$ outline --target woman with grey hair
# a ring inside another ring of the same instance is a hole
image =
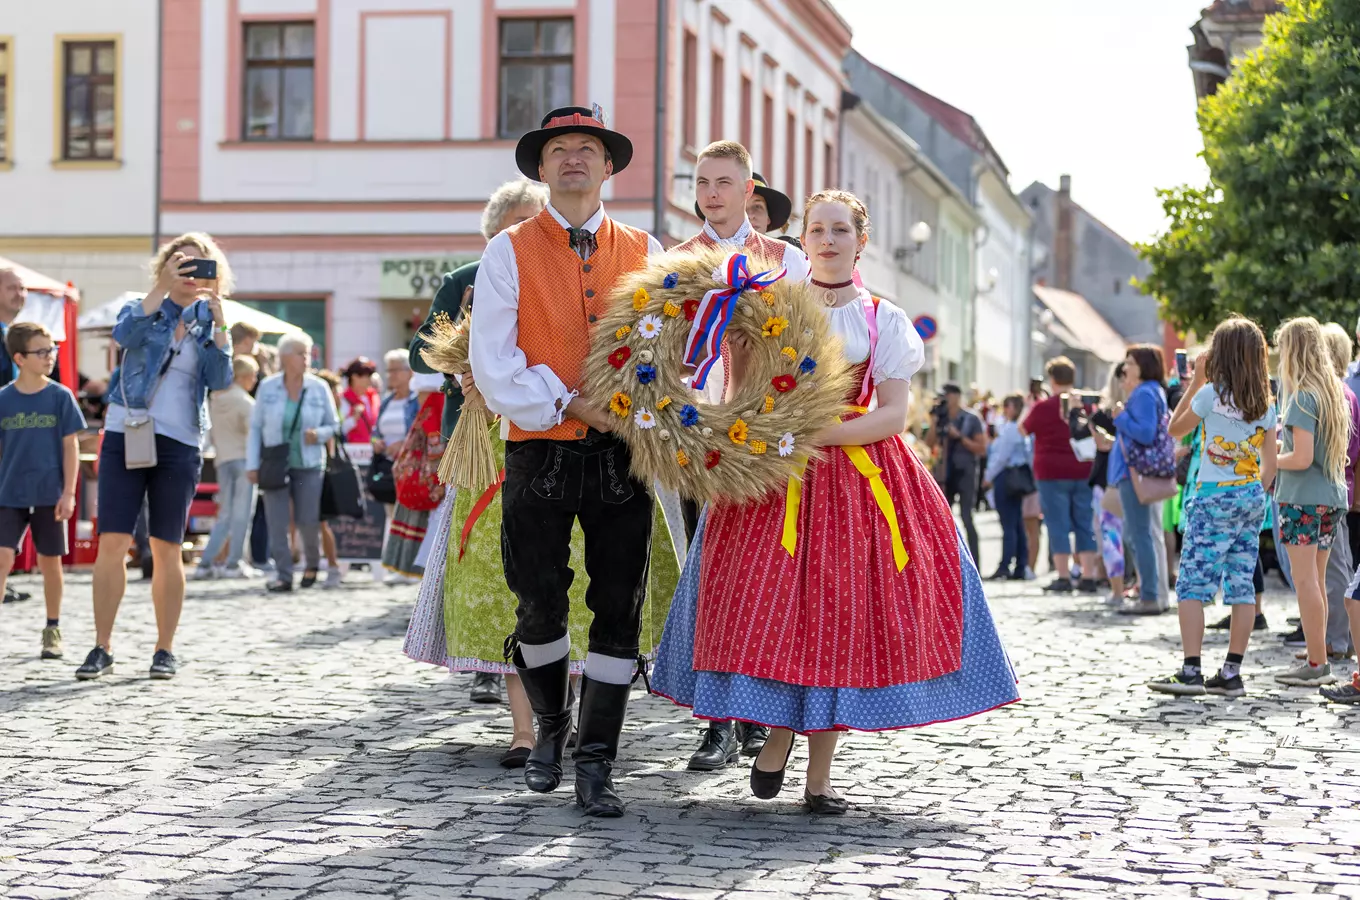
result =
[[[263,494],[270,549],[276,568],[277,577],[266,586],[270,593],[284,593],[293,591],[293,560],[289,544],[290,514],[300,536],[305,564],[301,587],[314,586],[320,565],[320,509],[326,445],[336,433],[339,423],[333,392],[325,382],[308,372],[313,342],[304,334],[289,334],[280,339],[278,350],[281,371],[261,382],[252,416],[247,447],[247,478],[260,486]]]
[[[406,651],[411,658],[439,665],[451,663],[445,639],[443,579],[447,546],[438,539],[447,539],[447,528],[443,526],[451,512],[455,492],[450,490],[443,505],[429,525],[437,538],[429,542],[428,555],[434,560],[428,564],[407,638]],[[526,179],[518,179],[502,185],[492,194],[483,212],[482,233],[488,241],[501,231],[534,217],[545,209],[548,197],[546,186]],[[426,321],[411,343],[409,353],[410,367],[417,373],[436,374],[420,355],[426,344],[423,336],[441,314],[456,322],[471,306],[473,287],[479,264],[474,260],[445,275]],[[501,675],[493,671],[479,671],[474,675],[471,698],[476,702],[497,703],[502,700]],[[446,396],[441,431],[446,441],[451,434],[463,401],[462,389],[451,376],[445,376],[443,389]],[[529,733],[533,733],[531,715],[527,720]]]

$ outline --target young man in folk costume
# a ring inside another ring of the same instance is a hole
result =
[[[745,203],[745,213],[752,229],[758,234],[769,235],[786,227],[791,216],[792,202],[787,195],[770,187],[759,172],[751,172],[752,189]],[[699,189],[697,173],[695,213],[700,219],[709,220],[702,205],[703,195]],[[776,239],[801,246],[796,238],[776,234]],[[708,149],[724,144],[731,144],[735,142],[719,142],[712,145]],[[750,159],[748,151],[747,157],[748,163]],[[704,153],[698,159],[704,159]]]
[[[751,157],[744,146],[731,140],[711,143],[699,154],[695,170],[696,212],[706,220],[700,233],[672,249],[693,253],[715,247],[728,247],[745,253],[752,258],[752,271],[785,267],[788,279],[804,283],[810,276],[809,260],[799,247],[764,235],[771,225],[771,212],[779,219],[774,227],[781,227],[788,221],[791,205],[788,197],[765,186],[763,180],[753,174]],[[714,771],[735,763],[742,754],[753,757],[759,754],[770,732],[765,726],[727,720],[708,722],[700,747],[692,754],[688,766],[693,771]],[[697,504],[686,500],[686,527],[691,536],[698,517]],[[726,376],[709,379],[709,384],[722,391]],[[758,229],[751,214],[762,220]],[[724,354],[723,364],[726,371],[728,355]]]
[[[624,811],[611,777],[639,651],[639,619],[646,586],[653,506],[647,487],[629,475],[630,457],[626,444],[612,433],[608,413],[578,395],[592,328],[617,280],[663,249],[649,234],[609,219],[600,201],[603,182],[627,166],[634,151],[628,138],[607,128],[600,108],[567,107],[554,110],[518,142],[515,159],[522,174],[549,185],[550,203],[542,213],[497,235],[488,245],[475,280],[477,313],[472,319],[469,357],[475,381],[490,408],[511,422],[502,492],[504,570],[508,587],[518,600],[516,630],[506,643],[537,718],[537,739],[525,768],[526,785],[536,792],[553,792],[562,779],[562,760],[572,726],[568,695],[570,535],[578,519],[585,535],[586,602],[593,615],[583,681],[575,760],[577,803],[591,816],[616,817]]]
[[[706,248],[721,246],[742,249],[749,255],[771,266],[784,265],[787,271],[786,277],[796,281],[806,281],[809,276],[809,261],[799,247],[766,236],[766,232],[783,227],[790,217],[791,203],[787,196],[766,186],[758,174],[753,173],[750,154],[741,143],[723,140],[709,144],[699,155],[695,170],[696,214],[706,221],[701,233],[671,249],[686,252],[696,252]]]

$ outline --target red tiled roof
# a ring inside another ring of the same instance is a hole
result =
[[[921,89],[869,60],[865,59],[866,63],[891,81],[898,90],[944,127],[946,131],[981,154],[991,156],[1008,175],[1008,169],[980,126],[970,114]]]

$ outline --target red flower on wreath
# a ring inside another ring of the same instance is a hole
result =
[[[685,300],[682,305],[683,311],[686,319],[692,321],[696,318],[699,305],[699,300]]]
[[[621,369],[631,356],[631,349],[625,345],[614,350],[608,357],[608,361],[615,369]]]
[[[705,465],[706,469],[711,469],[720,463],[721,453],[717,449],[708,451],[705,457]]]
[[[786,374],[781,374],[772,379],[771,383],[776,390],[781,393],[785,393],[794,389],[797,385],[796,379],[792,375]]]

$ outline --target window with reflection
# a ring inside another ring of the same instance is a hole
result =
[[[63,126],[62,159],[70,161],[93,160],[114,160],[117,146],[117,46],[115,41],[87,41],[63,43]]]
[[[544,19],[515,18],[500,20],[500,55],[498,133],[501,138],[515,138],[538,128],[542,117],[552,109],[572,105],[574,32],[572,19]]]
[[[244,37],[245,57],[242,136],[246,140],[312,140],[314,136],[315,86],[315,26],[311,22],[283,23],[246,23]]]

